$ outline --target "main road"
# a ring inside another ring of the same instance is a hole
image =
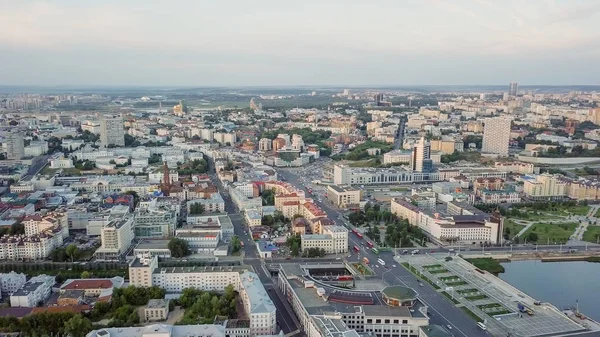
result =
[[[244,264],[252,266],[271,298],[277,309],[276,316],[276,321],[285,334],[298,330],[299,324],[294,313],[292,308],[273,282],[273,279],[262,261],[258,256],[255,245],[248,233],[240,212],[232,201],[229,194],[212,169],[209,174],[212,182],[216,185],[223,197],[225,205],[225,209],[232,222],[234,229],[234,233],[243,243],[242,251]],[[211,168],[215,167],[211,161]]]

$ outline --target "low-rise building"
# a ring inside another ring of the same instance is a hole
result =
[[[33,277],[19,289],[10,295],[10,303],[11,307],[35,307],[41,304],[49,298],[51,294],[51,289],[55,282],[55,276],[39,275],[34,277]]]
[[[327,189],[327,198],[335,205],[341,208],[355,208],[359,207],[360,202],[361,198],[361,190],[357,188],[350,186],[345,186],[329,185]]]
[[[22,273],[16,273],[14,270],[8,273],[4,273],[0,274],[0,292],[2,293],[11,294],[15,292],[19,289],[21,289],[26,282],[26,275]]]
[[[163,321],[167,319],[169,311],[169,300],[165,299],[150,299],[147,304],[144,308],[144,317],[145,321]]]

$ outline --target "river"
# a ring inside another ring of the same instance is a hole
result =
[[[550,302],[560,309],[575,306],[578,299],[579,309],[583,314],[600,322],[600,287],[598,283],[600,279],[600,263],[582,262],[549,262],[543,263],[538,260],[529,260],[503,263],[505,270],[499,277],[534,298],[543,302]]]

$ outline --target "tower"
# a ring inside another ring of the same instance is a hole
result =
[[[163,178],[161,183],[160,188],[164,196],[169,196],[169,194],[171,187],[172,183],[170,177],[170,172],[166,161],[164,161],[163,168]]]
[[[502,155],[507,156],[508,154],[511,126],[511,120],[507,118],[498,117],[484,120],[484,129],[482,147],[482,152]]]
[[[123,118],[119,116],[114,115],[112,116],[103,116],[100,120],[100,140],[103,147],[107,147],[112,144],[118,146],[125,146],[124,133],[123,122]]]
[[[433,168],[431,158],[430,160],[431,147],[430,143],[425,141],[425,137],[421,137],[418,143],[414,146],[412,155],[411,160],[411,167],[412,171],[421,172],[431,172]]]
[[[511,96],[516,97],[518,93],[518,83],[516,82],[511,82],[509,85],[509,96]]]

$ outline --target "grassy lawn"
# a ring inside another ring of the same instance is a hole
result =
[[[502,306],[500,304],[496,303],[489,303],[491,304],[478,305],[477,307],[481,309],[493,308],[498,307],[502,308]]]
[[[433,265],[427,265],[423,266],[423,268],[428,270],[429,269],[441,268],[443,266],[440,264],[435,264]]]
[[[507,227],[509,230],[509,238],[511,238],[520,232],[520,231],[526,226],[515,223],[513,220],[509,219],[504,222],[504,228],[506,232]]]
[[[444,291],[440,293],[442,294],[450,300],[455,304],[461,303],[459,301],[453,298],[452,297],[451,295]]]
[[[583,240],[589,242],[595,243],[598,242],[598,237],[600,237],[600,226],[588,226],[587,229],[583,235]]]
[[[416,271],[409,263],[405,262],[403,263],[401,263],[401,265],[411,272],[414,275],[418,278],[420,278],[427,282],[433,287],[436,289],[440,289],[440,287],[436,284],[430,280],[426,277],[422,275],[417,275],[417,273]]]
[[[524,239],[528,237],[529,233],[536,233],[538,237],[536,243],[543,244],[559,242],[566,242],[569,238],[574,232],[578,225],[577,223],[549,224],[540,223],[536,223],[527,230],[521,237]],[[529,238],[528,241],[532,241]]]
[[[464,285],[468,284],[464,281],[457,281],[453,282],[446,282],[444,283],[448,286],[457,286]]]
[[[489,298],[485,295],[483,294],[479,294],[481,295],[467,296],[464,298],[470,301],[474,301]]]
[[[575,206],[573,207],[561,207],[563,211],[576,215],[579,215],[586,216],[590,209],[590,207],[588,206]]]
[[[477,322],[483,322],[483,319],[482,319],[474,313],[469,309],[465,307],[461,307],[462,310],[469,316]]]
[[[450,272],[446,269],[438,269],[434,270],[432,270],[428,271],[432,274],[437,274],[446,273]]]
[[[487,271],[492,274],[496,275],[505,271],[504,267],[501,265],[499,261],[491,258],[474,258],[470,259],[464,259],[479,269]]]
[[[458,290],[457,293],[462,294],[477,293],[479,292],[478,289],[472,288],[470,289]]]

